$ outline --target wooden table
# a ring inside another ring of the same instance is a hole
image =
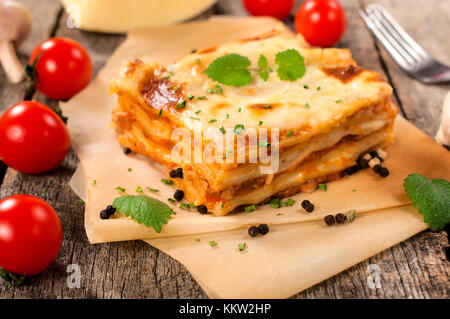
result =
[[[70,152],[63,164],[53,172],[37,176],[23,175],[5,167],[0,167],[0,197],[21,193],[37,196],[49,202],[59,214],[63,227],[64,236],[61,251],[55,263],[44,273],[27,281],[24,285],[7,289],[6,285],[0,283],[0,298],[207,298],[206,294],[182,265],[164,253],[140,241],[92,245],[88,243],[83,224],[84,204],[79,202],[67,183],[77,167],[78,160],[74,152]],[[293,297],[295,298],[450,298],[450,268],[443,249],[448,244],[446,233],[427,230]],[[393,62],[386,52],[374,39],[363,24],[356,11],[368,4],[371,0],[341,0],[346,10],[348,21],[347,31],[339,46],[350,48],[356,61],[364,67],[378,71],[388,80],[395,90],[395,98],[404,116],[428,134],[433,137],[438,127],[443,98],[450,86],[427,86],[409,78]],[[58,0],[23,0],[30,8],[34,17],[33,31],[29,39],[20,47],[19,56],[24,64],[35,46],[48,37],[59,36],[72,37],[89,50],[96,73],[113,51],[124,39],[124,35],[110,35],[85,32],[67,27],[67,17]],[[450,66],[450,47],[448,43],[448,28],[450,24],[450,0],[380,0],[374,1],[384,5],[408,32],[434,56]],[[26,94],[26,83],[15,85],[8,83],[4,73],[0,68],[0,106],[3,110],[24,99]],[[209,13],[217,14],[246,15],[240,0],[220,1]],[[82,274],[81,289],[69,289],[66,285],[66,267],[70,264],[79,264]],[[366,283],[367,275],[366,270],[369,264],[378,264],[381,269],[381,288],[369,289]],[[58,102],[48,99],[39,93],[34,93],[32,98],[54,107]],[[294,21],[292,16],[285,22],[292,27]]]

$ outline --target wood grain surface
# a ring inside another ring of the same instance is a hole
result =
[[[56,209],[62,222],[64,235],[61,251],[55,263],[41,275],[29,279],[21,286],[9,288],[0,282],[0,298],[207,298],[206,294],[182,265],[164,253],[140,241],[90,245],[86,239],[83,222],[84,204],[79,202],[67,183],[74,172],[79,161],[72,150],[63,164],[51,173],[40,175],[24,175],[0,165],[0,198],[19,193],[34,195],[47,201]],[[380,72],[395,89],[395,98],[404,116],[428,134],[433,137],[438,127],[443,98],[450,89],[449,85],[432,86],[422,84],[410,78],[400,70],[386,52],[374,39],[358,16],[358,10],[373,2],[383,4],[408,32],[429,52],[444,63],[450,65],[450,48],[447,35],[450,24],[450,0],[375,0],[340,0],[346,10],[348,21],[347,31],[339,46],[350,48],[356,61],[364,67]],[[298,298],[450,298],[450,267],[443,251],[449,240],[444,232],[435,232],[427,230],[293,297]],[[73,38],[89,50],[96,73],[103,66],[107,58],[124,39],[124,35],[113,35],[85,32],[67,27],[67,17],[58,0],[23,0],[31,9],[34,19],[33,33],[19,49],[19,58],[25,63],[36,44],[49,37],[60,36]],[[27,87],[26,83],[11,85],[0,67],[0,111],[24,99]],[[247,15],[240,0],[220,0],[214,8],[201,17],[211,14]],[[66,284],[67,274],[66,269],[69,264],[78,264],[82,272],[81,288],[69,289]],[[381,270],[381,288],[370,289],[367,284],[367,267],[371,264],[377,264]],[[34,93],[32,98],[55,107],[58,102],[48,99],[39,93]],[[284,22],[293,27],[293,15]],[[297,8],[301,1],[296,1]]]

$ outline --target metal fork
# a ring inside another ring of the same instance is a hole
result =
[[[409,36],[406,32],[395,20],[383,6],[376,4],[371,4],[365,10],[359,10],[360,15],[368,27],[379,41],[380,41],[398,65],[411,76],[427,84],[432,84],[450,82],[450,67],[442,64],[437,61],[430,55],[416,42]]]

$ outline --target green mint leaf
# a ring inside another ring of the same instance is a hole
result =
[[[213,80],[225,85],[234,86],[242,86],[246,85],[250,83],[252,78],[251,74],[248,69],[251,64],[250,60],[246,57],[234,53],[220,57],[214,60],[207,68],[204,72],[207,76]]]
[[[112,206],[119,212],[136,221],[141,224],[143,224],[148,227],[152,227],[156,232],[161,233],[162,225],[167,223],[171,216],[174,212],[169,206],[162,202],[151,197],[140,195],[136,196],[126,195],[116,198],[113,202]]]
[[[258,60],[258,72],[260,77],[265,81],[267,81],[269,76],[268,66],[268,62],[267,58],[263,55],[261,54]]]
[[[434,179],[430,181],[424,176],[419,174],[414,173],[409,175],[404,181],[404,188],[414,205],[424,217],[424,221],[429,224],[432,229],[442,229],[446,224],[450,222],[450,184],[448,181],[441,179]]]
[[[276,54],[275,63],[278,65],[277,72],[278,75],[281,80],[295,81],[302,77],[305,74],[306,70],[303,57],[301,55],[297,50],[293,49],[287,49],[289,50],[282,51]]]

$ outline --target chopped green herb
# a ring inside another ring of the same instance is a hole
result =
[[[281,216],[285,214],[282,213],[277,213],[276,216]]]
[[[200,238],[196,238],[196,241],[199,242],[200,242]]]
[[[259,146],[265,147],[269,147],[271,144],[269,142],[265,141],[259,141]]]
[[[168,185],[172,185],[175,183],[171,180],[167,179],[161,179],[161,182],[164,184]]]
[[[306,108],[310,108],[310,107],[309,103],[307,103],[303,106]]]
[[[263,121],[260,120],[258,124],[260,127],[263,123]]]
[[[352,192],[356,192],[358,190],[356,189],[352,189]]]
[[[238,245],[238,249],[239,251],[243,251],[246,247],[246,243],[239,243]]]
[[[234,129],[234,134],[238,135],[242,133],[244,130],[244,125],[242,124],[237,124]]]
[[[181,109],[186,107],[186,101],[184,100],[182,101],[177,103],[176,108],[177,109]]]
[[[171,71],[169,71],[170,76],[171,75],[175,75],[175,73]]]
[[[283,204],[282,202],[282,206],[293,206],[296,202],[295,200],[291,199],[287,199]]]
[[[125,192],[125,188],[118,186],[114,189],[120,192]]]
[[[239,106],[238,112],[241,112],[242,108],[240,107]]]
[[[162,109],[160,109],[158,113],[158,117],[161,117],[162,113]]]
[[[269,205],[273,208],[280,208],[281,206],[281,200],[278,198],[274,198],[269,201]]]
[[[305,88],[303,89],[309,89],[309,87],[306,83],[303,87]]]
[[[227,114],[226,115],[226,119],[229,119],[229,116],[231,115]]]
[[[167,202],[174,203],[176,202],[176,200],[172,198],[168,198],[167,200],[169,201]]]
[[[141,186],[137,186],[135,192],[140,193],[144,192],[143,191],[143,188]]]
[[[223,127],[219,127],[221,128],[219,129],[222,134],[225,134],[226,132],[225,128],[222,126]]]
[[[217,245],[217,242],[215,241],[209,241],[210,246],[214,247],[215,246]]]
[[[335,101],[337,103],[341,103],[343,101],[340,99]]]
[[[92,185],[96,185],[97,183],[96,179],[95,181],[94,179],[91,183]]]
[[[223,90],[221,86],[217,85],[215,86],[216,88],[216,90],[218,94],[222,94],[223,92]]]
[[[270,103],[269,105],[266,105],[262,108],[267,109],[271,107]]]
[[[288,137],[292,136],[293,132],[291,129],[287,134],[287,138]]]
[[[268,62],[267,58],[263,55],[261,54],[258,60],[258,73],[261,78],[266,82],[267,81],[269,76],[268,67]]]
[[[201,121],[199,118],[191,116],[190,118],[194,120]]]
[[[77,202],[79,203],[83,203],[85,202],[81,199],[78,199]]]
[[[209,88],[206,90],[208,91],[206,92],[211,94],[216,93],[216,89],[213,89]]]
[[[169,76],[165,76],[161,78],[164,80],[168,79],[171,77]]]
[[[193,94],[189,94],[188,93],[187,98],[190,100],[194,99],[195,96]]]
[[[152,188],[148,187],[146,187],[148,191],[155,193],[159,192],[159,190],[157,189]]]
[[[319,182],[318,187],[324,191],[328,190],[327,189],[327,188],[326,184],[322,183],[320,183]]]
[[[223,208],[225,206],[225,202],[222,202],[221,207]]]
[[[195,114],[199,114],[201,111],[202,110],[199,110],[195,111]]]
[[[244,209],[244,212],[248,213],[256,210],[256,206],[253,204],[248,206],[247,205]]]
[[[315,89],[318,91],[322,90],[321,89],[321,87],[319,86]]]
[[[178,86],[174,88],[173,91],[175,94],[179,89],[181,87]]]
[[[213,119],[215,118],[211,119],[207,122],[209,123],[212,123],[217,121],[217,119]]]
[[[186,203],[180,203],[180,206],[179,207],[183,209],[190,209],[195,207],[195,205],[194,204]]]
[[[198,99],[196,100],[206,100],[207,99],[206,96],[200,96],[196,98]]]

